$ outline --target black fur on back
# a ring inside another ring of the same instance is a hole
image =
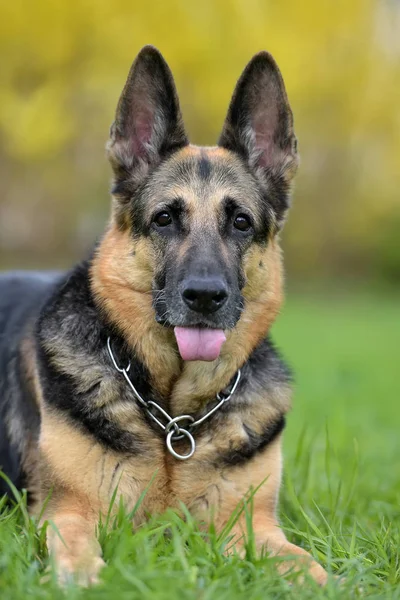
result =
[[[57,273],[40,273],[10,272],[12,273],[0,275],[0,468],[19,489],[26,484],[21,465],[24,444],[24,440],[30,436],[37,437],[39,429],[39,414],[37,406],[27,387],[21,364],[20,345],[23,338],[34,325],[43,306],[55,287],[61,275]],[[0,496],[8,490],[7,484],[0,477]]]

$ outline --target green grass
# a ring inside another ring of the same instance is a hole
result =
[[[275,329],[274,337],[296,372],[294,404],[285,436],[285,473],[281,499],[281,521],[289,539],[307,548],[329,571],[344,574],[346,579],[340,588],[334,580],[323,590],[310,583],[293,585],[276,575],[271,558],[254,556],[250,531],[246,558],[242,561],[234,553],[225,558],[222,551],[230,541],[211,532],[206,540],[189,516],[185,523],[172,512],[157,518],[133,534],[122,509],[115,523],[100,529],[100,538],[108,565],[103,573],[101,586],[84,590],[72,586],[64,592],[59,591],[51,575],[46,583],[39,583],[47,564],[43,530],[37,531],[22,502],[13,509],[0,511],[0,600],[39,599],[174,599],[225,600],[283,598],[400,598],[400,482],[399,457],[400,453],[399,361],[400,322],[398,298],[374,298],[354,294],[351,298],[327,301],[316,297],[291,297]]]

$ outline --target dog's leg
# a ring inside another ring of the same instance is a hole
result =
[[[97,582],[99,572],[104,564],[101,555],[101,549],[96,537],[95,532],[98,516],[84,500],[78,498],[71,493],[65,492],[65,494],[55,493],[46,512],[45,518],[50,522],[47,532],[47,542],[50,555],[54,562],[59,582],[64,585],[70,580],[74,579],[81,585],[89,585]]]
[[[263,551],[267,552],[269,556],[279,557],[283,560],[277,561],[276,567],[279,573],[283,575],[290,573],[294,573],[297,580],[304,581],[304,574],[311,576],[318,584],[323,585],[327,584],[328,573],[312,557],[307,551],[291,543],[287,540],[276,519],[266,517],[266,515],[256,514],[253,517],[252,524],[255,540],[256,549],[259,554]],[[235,546],[238,551],[243,554],[244,548],[246,527],[244,518],[241,518],[231,532],[236,538]]]
[[[88,585],[97,581],[98,574],[103,564],[100,546],[96,538],[96,527],[100,514],[107,510],[109,502],[108,492],[109,480],[114,468],[114,462],[111,458],[109,465],[106,460],[107,455],[99,444],[94,443],[90,437],[83,434],[79,429],[56,413],[52,413],[43,406],[39,447],[39,462],[38,477],[41,483],[36,503],[30,508],[33,514],[40,513],[44,503],[45,509],[42,519],[48,521],[47,542],[49,553],[55,567],[58,580],[64,584],[72,578],[82,585]]]
[[[327,573],[306,551],[288,541],[280,527],[276,517],[282,467],[281,444],[281,435],[276,440],[244,466],[238,467],[236,471],[226,472],[224,479],[225,485],[220,483],[221,495],[224,501],[220,515],[220,525],[225,525],[234,509],[239,506],[242,498],[247,496],[249,509],[252,515],[252,524],[257,552],[265,550],[272,556],[281,557],[282,560],[277,561],[277,567],[280,573],[285,574],[289,572],[303,572],[307,571],[312,578],[322,586],[327,582]],[[246,534],[246,523],[245,512],[243,512],[231,532],[237,540],[235,545],[240,551],[243,547]],[[248,494],[249,490],[253,490],[255,494]]]
[[[306,573],[312,577],[318,584],[323,585],[327,584],[328,573],[312,557],[307,551],[289,542],[280,528],[276,520],[269,520],[262,516],[255,515],[253,519],[253,524],[256,546],[259,551],[264,550],[271,556],[281,557],[283,560],[277,563],[277,568],[280,573],[284,575],[290,572],[296,573],[301,572]],[[299,575],[300,579],[303,580],[305,576]]]

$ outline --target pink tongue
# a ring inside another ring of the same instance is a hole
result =
[[[223,330],[215,329],[197,328],[175,327],[174,331],[180,353],[183,360],[190,361],[196,360],[209,361],[215,360],[220,354],[222,344],[225,342],[226,338]]]

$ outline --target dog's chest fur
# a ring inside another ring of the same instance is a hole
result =
[[[226,414],[220,421],[220,426],[213,427],[196,436],[196,452],[188,461],[180,461],[169,454],[163,438],[149,428],[146,433],[147,441],[142,452],[132,455],[120,453],[107,449],[56,415],[46,411],[43,415],[39,447],[45,469],[43,483],[53,480],[56,472],[61,484],[78,490],[88,498],[93,509],[106,515],[113,494],[116,489],[115,508],[121,496],[128,511],[133,510],[143,493],[145,494],[135,513],[134,522],[139,525],[150,514],[157,514],[169,508],[179,509],[181,503],[187,506],[193,515],[202,520],[211,517],[224,521],[251,487],[258,487],[266,477],[280,478],[280,460],[278,439],[281,426],[270,429],[270,443],[263,443],[260,437],[255,443],[238,413]]]

